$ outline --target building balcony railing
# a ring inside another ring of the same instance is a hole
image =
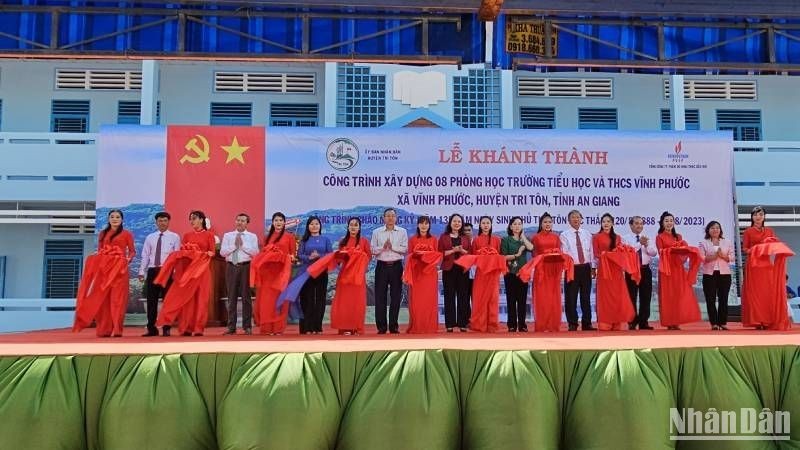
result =
[[[98,135],[93,133],[46,133],[24,132],[1,132],[0,137],[0,201],[93,201],[95,197],[97,164],[97,151],[96,144]]]

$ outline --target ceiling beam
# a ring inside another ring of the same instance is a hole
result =
[[[800,3],[796,0],[772,0],[768,1],[738,0],[564,0],[505,0],[502,11],[507,14],[536,15],[576,15],[609,16],[632,15],[664,17],[706,16],[711,17],[757,17],[762,18],[783,17],[800,17]],[[244,7],[317,8],[344,8],[353,10],[416,11],[463,13],[477,13],[482,0],[384,0],[380,3],[373,0],[251,0],[215,0],[213,3]],[[184,0],[178,2],[189,4],[212,3],[196,0]]]

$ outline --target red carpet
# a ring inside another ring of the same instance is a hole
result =
[[[0,356],[11,355],[133,354],[206,353],[334,352],[439,349],[488,350],[581,350],[616,349],[718,347],[800,345],[800,327],[787,332],[759,331],[741,328],[738,324],[731,324],[729,331],[711,331],[706,323],[697,323],[676,331],[661,329],[650,331],[577,332],[539,333],[507,333],[485,334],[468,332],[440,333],[433,335],[377,335],[374,327],[367,326],[367,334],[358,336],[338,336],[334,330],[328,330],[322,335],[299,335],[296,326],[289,326],[289,333],[279,336],[221,336],[225,328],[209,328],[203,337],[139,337],[145,330],[140,327],[128,327],[121,338],[96,338],[92,328],[79,333],[73,333],[67,329],[5,334],[0,334]]]

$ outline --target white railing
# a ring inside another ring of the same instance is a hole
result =
[[[0,147],[9,144],[33,144],[38,145],[61,144],[95,145],[98,135],[97,133],[65,133],[43,132],[0,132]]]
[[[28,210],[18,209],[16,210],[0,210],[0,224],[6,223],[11,224],[44,224],[67,225],[95,225],[96,210]]]
[[[777,153],[789,153],[800,152],[800,141],[733,141],[733,148],[746,148],[750,151]]]
[[[71,326],[73,321],[76,301],[75,299],[34,299],[0,299],[0,333],[66,328]]]

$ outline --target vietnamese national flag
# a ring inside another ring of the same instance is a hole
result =
[[[234,228],[235,216],[240,213],[247,213],[251,219],[249,229],[261,238],[264,234],[265,196],[265,127],[211,126],[167,126],[165,208],[172,216],[171,228],[181,235],[190,230],[188,217],[191,210],[202,210],[211,221],[212,227],[218,237]]]

